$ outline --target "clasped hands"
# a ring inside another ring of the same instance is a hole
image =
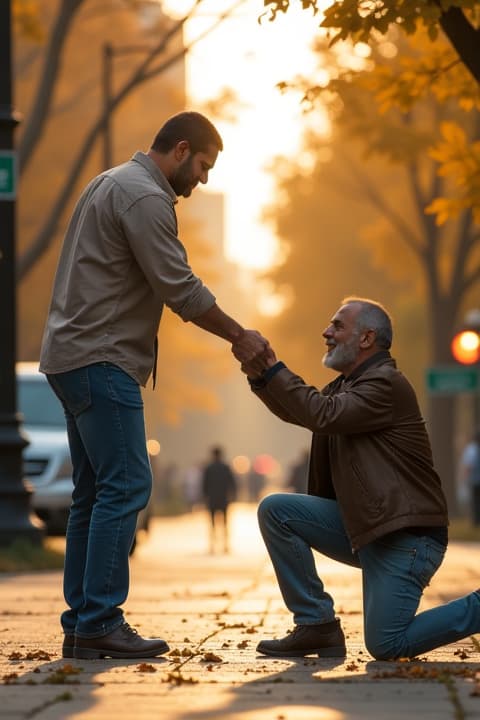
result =
[[[277,361],[276,356],[268,341],[258,332],[254,330],[245,330],[241,337],[232,344],[232,352],[235,357],[241,364],[241,370],[250,378],[259,378],[265,370],[274,365]]]

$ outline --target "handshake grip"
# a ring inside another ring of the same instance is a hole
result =
[[[245,330],[243,334],[232,345],[232,352],[235,358],[241,363],[242,371],[251,377],[256,377],[276,362],[276,357],[267,340],[258,331],[252,330]]]

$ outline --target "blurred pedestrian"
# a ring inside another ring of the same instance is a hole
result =
[[[202,499],[201,485],[202,479],[202,470],[199,463],[194,463],[186,469],[183,480],[183,497],[189,511],[193,511],[195,507]]]
[[[292,465],[289,476],[287,480],[287,488],[292,490],[293,492],[304,493],[307,491],[308,476],[309,458],[309,450],[305,448],[302,452],[300,459]]]
[[[214,554],[218,532],[222,533],[224,553],[229,551],[228,524],[228,510],[230,503],[236,499],[237,493],[237,485],[235,477],[229,465],[225,462],[222,449],[218,447],[213,447],[211,453],[211,460],[203,470],[202,487],[204,500],[209,513],[210,521],[210,552]]]
[[[470,511],[472,524],[475,526],[480,526],[480,428],[475,433],[472,439],[466,446],[463,451],[460,463],[460,481],[468,499],[468,504]]]
[[[390,355],[393,328],[388,313],[376,302],[360,298],[346,298],[323,332],[327,348],[322,362],[341,374],[320,391],[290,371],[270,350],[269,369],[260,374],[244,365],[254,391],[270,410],[284,420],[312,430],[312,439],[308,494],[277,493],[263,498],[258,511],[260,527],[287,607],[292,611],[296,628],[284,638],[261,641],[256,650],[267,655],[293,657],[311,654],[342,657],[346,654],[345,639],[339,619],[335,617],[334,602],[317,573],[312,549],[340,562],[362,569],[365,643],[375,659],[413,657],[480,632],[480,590],[417,614],[422,594],[442,562],[448,541],[446,503],[439,476],[434,469],[430,444],[415,392]]]
[[[249,502],[253,502],[257,503],[260,497],[265,484],[265,476],[257,470],[254,462],[250,470],[247,475],[247,486],[248,498]]]
[[[169,119],[159,131],[147,153],[137,152],[130,160],[95,177],[82,192],[68,226],[59,261],[41,351],[40,366],[64,406],[73,465],[73,495],[66,541],[64,593],[68,608],[60,617],[64,631],[63,656],[81,658],[136,658],[160,655],[169,649],[163,639],[144,639],[126,622],[121,607],[129,592],[129,552],[135,533],[137,516],[150,497],[152,480],[145,439],[143,404],[140,389],[151,375],[155,386],[158,330],[164,305],[184,319],[228,341],[237,360],[264,366],[265,340],[254,330],[246,330],[217,306],[215,297],[189,266],[186,250],[178,237],[175,207],[177,196],[189,197],[198,183],[205,184],[224,143],[214,126],[200,113],[184,112]]]

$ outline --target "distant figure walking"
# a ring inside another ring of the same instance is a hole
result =
[[[230,467],[223,459],[223,450],[219,447],[213,447],[211,453],[211,461],[205,467],[202,480],[202,487],[205,504],[210,514],[210,552],[215,553],[216,531],[219,517],[222,524],[223,542],[224,553],[229,551],[228,532],[227,513],[229,504],[236,499],[237,491],[237,484],[233,473]]]
[[[466,490],[468,498],[471,515],[472,524],[475,526],[480,526],[480,428],[475,433],[470,443],[468,443],[463,452],[461,460],[461,479],[463,486]]]
[[[290,475],[288,481],[288,486],[293,492],[302,493],[306,493],[307,491],[309,467],[310,451],[307,449],[302,452],[301,458],[291,467]]]

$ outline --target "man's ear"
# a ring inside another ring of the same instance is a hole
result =
[[[369,349],[375,344],[376,338],[376,333],[373,329],[368,329],[363,332],[360,337],[360,347],[363,349]]]
[[[188,140],[181,140],[176,144],[175,149],[175,156],[176,160],[181,161],[187,157],[190,151],[190,146]]]

